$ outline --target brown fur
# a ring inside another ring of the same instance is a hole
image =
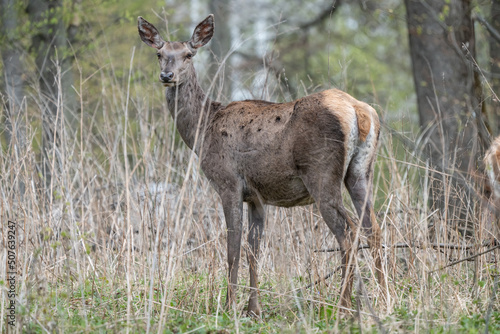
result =
[[[360,108],[359,106],[355,106],[357,121],[359,132],[359,137],[361,141],[365,141],[371,126],[370,117],[370,116],[366,111],[364,108]]]
[[[486,168],[487,179],[486,188],[491,191],[492,200],[495,205],[496,206],[500,207],[500,136],[495,138],[485,155],[484,160],[485,170]]]
[[[384,283],[381,255],[380,229],[375,219],[372,203],[371,181],[380,125],[375,111],[368,105],[355,99],[346,93],[333,89],[307,96],[295,101],[281,104],[257,100],[233,102],[226,106],[208,99],[198,84],[191,60],[186,56],[194,53],[210,39],[213,33],[213,16],[210,16],[197,26],[190,42],[163,42],[152,25],[139,17],[139,33],[147,45],[163,45],[158,50],[161,71],[160,80],[167,86],[166,93],[169,110],[177,121],[177,128],[186,144],[200,156],[202,168],[221,198],[227,227],[227,237],[229,282],[226,301],[230,306],[235,300],[235,289],[239,264],[241,243],[243,202],[247,202],[249,214],[248,255],[251,291],[248,307],[249,313],[259,316],[257,264],[260,240],[264,225],[266,204],[287,207],[307,204],[316,202],[325,221],[335,236],[342,250],[342,279],[341,302],[344,307],[350,307],[352,284],[352,265],[348,261],[355,229],[342,203],[341,190],[344,183],[352,199],[361,220],[362,230],[367,232],[372,247],[379,280]]]
[[[499,240],[500,216],[500,136],[495,138],[485,155],[484,162],[486,178],[482,175],[476,176],[477,184],[484,184],[483,191],[485,198],[482,202],[482,211],[485,215],[485,221],[483,235],[484,238],[489,238],[492,240]]]

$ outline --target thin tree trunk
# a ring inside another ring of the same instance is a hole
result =
[[[490,77],[490,85],[492,89],[495,93],[497,97],[500,97],[500,41],[496,40],[490,33],[489,38],[490,64],[491,79]],[[492,0],[491,11],[491,16],[490,21],[493,28],[498,32],[500,32],[500,0]],[[495,115],[496,132],[494,135],[500,135],[500,101],[493,97],[493,100],[491,104],[493,113],[494,117]],[[486,94],[491,94],[491,91]]]
[[[477,169],[477,159],[483,145],[477,138],[477,119],[481,116],[480,85],[471,60],[475,51],[474,25],[471,16],[471,4],[469,0],[446,1],[442,0],[405,0],[407,12],[410,48],[421,128],[428,143],[424,149],[424,157],[440,172],[435,173],[430,196],[433,207],[439,208],[448,221],[463,224],[467,214],[467,209],[471,204],[470,192],[464,184],[466,180]]]
[[[71,48],[77,41],[77,34],[80,28],[81,15],[82,9],[82,0],[72,0],[71,5],[71,19],[67,28],[61,25],[61,30],[65,36],[64,46],[67,51],[62,61],[62,75],[61,79],[64,99],[64,115],[66,124],[69,125],[71,131],[74,132],[75,128],[79,122],[80,118],[78,114],[81,112],[76,92],[73,88],[74,82],[74,73],[72,69],[74,61],[73,49]]]
[[[212,57],[211,66],[209,72],[209,78],[216,81],[213,94],[216,100],[219,101],[226,102],[231,100],[232,89],[231,74],[231,67],[229,63],[229,59],[224,63],[223,61],[230,50],[232,42],[230,24],[229,24],[231,13],[229,0],[209,0],[209,11],[214,14],[215,22],[215,32],[210,44],[210,48],[212,52]],[[215,75],[220,68],[219,76],[215,77]]]
[[[62,7],[62,0],[30,0],[27,11],[30,16],[30,20],[38,26],[36,32],[32,38],[32,48],[36,56],[35,62],[38,70],[39,96],[42,113],[43,132],[42,139],[42,147],[44,160],[43,169],[43,174],[47,188],[52,186],[52,179],[53,175],[59,168],[61,161],[61,135],[64,128],[62,106],[63,108],[60,89],[60,70],[62,55],[66,41],[66,37],[61,13]]]
[[[0,0],[0,34],[5,37],[1,50],[0,49],[4,70],[5,88],[8,104],[7,108],[8,114],[6,120],[6,125],[7,129],[6,134],[8,143],[12,143],[17,147],[24,148],[26,140],[25,127],[22,118],[22,102],[24,98],[24,83],[22,78],[23,72],[23,67],[21,61],[22,54],[19,40],[16,1],[14,0]]]
[[[0,35],[4,36],[3,46],[0,50],[4,69],[5,86],[5,90],[7,97],[7,116],[5,120],[6,124],[6,139],[15,154],[18,161],[22,159],[27,143],[25,122],[22,116],[24,93],[24,88],[22,58],[22,50],[19,41],[18,13],[17,2],[14,0],[0,0]],[[25,184],[21,178],[16,177],[13,185],[18,191],[21,201],[24,196],[25,190]],[[20,163],[18,167],[22,169],[24,164]]]

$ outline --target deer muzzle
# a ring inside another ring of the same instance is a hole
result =
[[[166,87],[170,87],[175,86],[176,82],[174,79],[175,76],[173,72],[163,72],[163,70],[160,74],[160,80],[163,84]]]

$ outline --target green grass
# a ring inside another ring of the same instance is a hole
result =
[[[200,303],[200,296],[207,293],[201,287],[210,285],[207,275],[191,274],[182,278],[173,288],[173,294],[162,319],[163,326],[160,332],[167,333],[222,333],[239,331],[246,333],[309,333],[313,328],[315,332],[326,333],[336,331],[355,333],[380,333],[382,328],[387,331],[395,332],[464,333],[485,333],[485,312],[468,315],[464,314],[450,317],[448,310],[441,311],[412,309],[403,303],[381,319],[378,325],[367,313],[365,308],[359,319],[357,313],[350,317],[338,317],[335,305],[337,301],[325,299],[325,303],[301,299],[299,295],[294,302],[290,302],[293,296],[279,298],[273,297],[272,293],[262,293],[263,318],[259,320],[247,317],[240,310],[227,312],[223,308],[223,297],[218,304],[217,294]],[[33,301],[29,308],[20,311],[19,316],[26,316],[24,331],[35,333],[44,333],[41,323],[46,328],[55,326],[62,332],[121,332],[127,329],[133,332],[146,332],[147,319],[143,314],[149,300],[146,283],[138,282],[132,286],[132,305],[134,316],[127,319],[127,291],[123,288],[127,283],[115,278],[114,282],[102,277],[93,281],[87,280],[82,287],[71,283],[49,284],[46,290],[39,290],[31,296]],[[162,293],[160,286],[155,286],[153,290],[150,324],[153,331],[158,331],[157,327],[160,321]],[[489,333],[500,332],[500,314],[498,307],[491,314],[488,326]],[[405,299],[418,297],[410,292]],[[38,322],[30,321],[28,315],[37,318]]]

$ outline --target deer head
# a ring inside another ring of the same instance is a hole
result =
[[[172,87],[182,84],[189,73],[194,70],[192,63],[192,59],[199,48],[207,44],[212,38],[214,31],[214,16],[211,14],[197,25],[190,40],[185,42],[167,42],[163,40],[158,31],[153,25],[140,16],[138,18],[138,28],[139,34],[143,42],[156,49],[160,67],[160,73],[159,78],[165,87]]]

